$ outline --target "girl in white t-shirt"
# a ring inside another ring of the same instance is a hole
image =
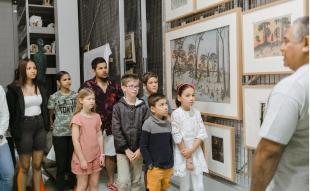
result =
[[[190,180],[192,178],[193,190],[198,191],[204,191],[203,178],[203,172],[208,172],[207,164],[202,149],[200,145],[207,137],[207,135],[205,127],[199,111],[193,108],[192,106],[195,100],[195,90],[193,85],[187,84],[182,84],[178,86],[177,90],[176,105],[179,107],[174,111],[172,113],[172,133],[174,141],[176,145],[174,152],[174,175],[180,177],[180,191],[186,191],[190,190]]]

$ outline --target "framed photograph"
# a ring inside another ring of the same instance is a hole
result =
[[[243,115],[244,134],[245,146],[250,149],[256,149],[256,147],[260,140],[259,131],[264,119],[265,113],[266,112],[268,99],[273,87],[273,86],[260,85],[257,85],[253,86],[244,86],[243,89],[243,111],[244,111]]]
[[[216,116],[225,118],[238,119],[242,119],[241,94],[241,70],[240,33],[239,29],[241,9],[235,9],[184,27],[179,28],[166,33],[165,42],[165,50],[166,52],[165,65],[167,84],[167,96],[171,104],[176,96],[176,90],[178,85],[184,83],[189,83],[194,85],[196,98],[195,107],[203,113],[212,116]]]
[[[194,5],[193,0],[165,0],[165,7],[166,21],[171,21],[187,15],[193,12],[194,10]]]
[[[125,35],[125,59],[126,63],[136,63],[136,59],[135,46],[135,39],[134,32],[131,32]]]
[[[261,74],[270,74],[287,73],[291,72],[289,68],[284,66],[283,61],[283,57],[280,49],[283,37],[293,21],[299,17],[304,16],[304,7],[305,5],[304,0],[293,0],[289,1],[285,0],[285,1],[276,2],[271,4],[244,12],[243,17],[243,56],[243,71],[244,75]]]
[[[230,1],[228,0],[196,0],[196,10],[194,11],[199,11],[210,8],[222,3]]]
[[[205,123],[208,135],[206,147],[208,148],[204,149],[208,152],[207,157],[208,155],[208,163],[209,173],[211,173],[226,179],[230,181],[235,181],[235,149],[234,128],[232,127],[226,126],[210,123]]]

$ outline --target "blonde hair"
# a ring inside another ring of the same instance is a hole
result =
[[[74,115],[78,113],[82,110],[83,106],[80,102],[80,101],[78,100],[83,99],[88,96],[91,95],[95,95],[93,90],[92,90],[88,88],[84,88],[79,91],[76,100],[77,98],[76,109]],[[94,108],[91,109],[92,112],[95,112],[96,110],[96,106],[95,104]]]

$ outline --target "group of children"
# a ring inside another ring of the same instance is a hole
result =
[[[208,171],[205,157],[201,148],[201,144],[207,137],[206,130],[199,112],[192,107],[195,100],[195,87],[190,84],[181,84],[177,88],[176,104],[178,108],[171,113],[171,109],[167,99],[163,94],[157,93],[158,87],[158,78],[156,74],[149,72],[143,76],[143,85],[146,91],[145,96],[140,100],[138,96],[140,84],[139,77],[135,74],[125,74],[121,80],[121,86],[124,96],[113,106],[112,123],[112,131],[114,138],[114,144],[117,156],[118,181],[117,182],[118,190],[143,190],[143,166],[145,167],[147,188],[151,191],[166,190],[170,185],[170,179],[173,174],[180,177],[180,190],[189,190],[191,178],[194,191],[204,190],[203,181],[203,173]],[[100,127],[103,122],[96,112],[95,95],[91,89],[85,88],[79,90],[78,94],[70,90],[71,81],[69,73],[61,71],[57,75],[57,83],[60,89],[49,98],[50,119],[53,126],[53,135],[70,135],[70,131],[64,127],[71,127],[73,141],[61,140],[58,147],[68,148],[64,153],[69,153],[70,144],[73,144],[73,155],[71,161],[60,160],[56,158],[56,162],[71,163],[71,169],[77,178],[77,190],[97,190],[100,172],[105,160],[102,131]],[[53,121],[52,114],[56,114]]]

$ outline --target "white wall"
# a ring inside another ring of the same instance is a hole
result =
[[[78,0],[55,0],[55,13],[56,35],[57,57],[57,65],[58,71],[64,70],[70,73],[72,82],[72,89],[76,91],[80,86],[80,68],[79,45],[79,39],[78,16]]]
[[[13,15],[12,4],[11,0],[0,0],[0,18],[4,18],[0,20],[0,84],[4,87],[10,83],[13,79],[15,66],[14,51],[15,51],[14,46],[14,38],[13,33],[14,35],[13,24]]]

